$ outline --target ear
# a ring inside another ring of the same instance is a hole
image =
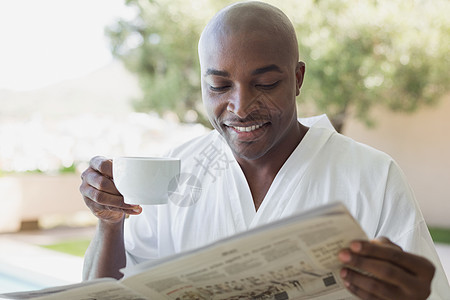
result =
[[[304,76],[305,72],[305,63],[301,61],[297,63],[297,64],[295,72],[296,80],[296,95],[297,97],[300,93],[300,89],[303,83]]]

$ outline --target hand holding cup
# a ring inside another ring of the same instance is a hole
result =
[[[113,180],[113,165],[111,160],[104,157],[96,156],[91,159],[89,166],[81,175],[82,181],[80,187],[80,191],[86,204],[96,217],[108,223],[118,223],[124,218],[125,214],[135,215],[141,213],[142,209],[139,205],[134,205],[126,204],[123,197],[117,189]]]

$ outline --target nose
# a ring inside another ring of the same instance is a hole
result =
[[[228,101],[227,110],[242,119],[244,119],[255,110],[255,108],[257,101],[257,94],[249,88],[241,86],[235,86],[234,92],[230,96]]]

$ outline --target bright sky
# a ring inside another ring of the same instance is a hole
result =
[[[52,84],[64,80],[82,76],[108,64],[112,59],[104,33],[104,27],[119,17],[131,18],[133,13],[129,8],[124,5],[124,0],[0,0],[0,89],[23,90],[31,90]]]

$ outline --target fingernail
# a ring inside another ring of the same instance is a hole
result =
[[[349,252],[350,251],[345,250],[343,251],[341,251],[338,255],[339,259],[343,262],[345,263],[350,261],[351,260],[351,256]]]
[[[351,286],[349,285],[351,284],[347,281],[344,281],[344,285],[347,287]]]
[[[343,268],[342,270],[341,268],[340,274],[341,278],[345,278],[347,275],[348,274],[347,269]]]
[[[138,206],[132,209],[132,210],[137,213],[139,213],[141,210],[142,209]]]
[[[350,249],[354,252],[360,252],[362,248],[362,244],[359,242],[352,242],[350,245]]]

